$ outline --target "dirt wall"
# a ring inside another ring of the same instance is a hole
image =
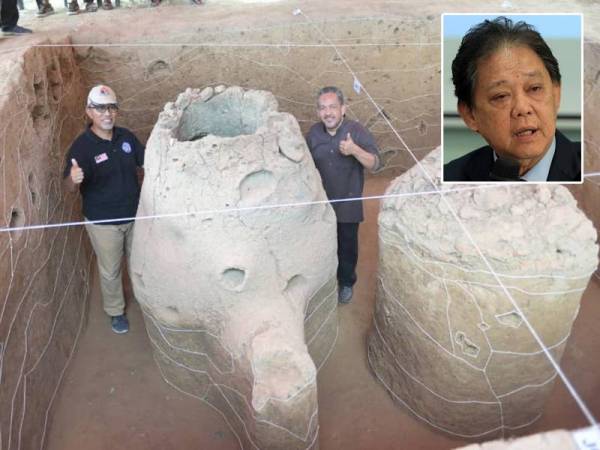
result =
[[[587,39],[584,45],[584,59],[585,63],[584,88],[584,173],[588,174],[600,172],[600,129],[597,125],[600,120],[600,39]],[[597,205],[600,197],[600,176],[586,177],[582,185],[571,186],[571,190],[578,200],[579,205],[594,224],[596,229],[600,229],[600,210]]]
[[[319,88],[326,85],[337,85],[345,92],[349,108],[348,116],[366,125],[374,135],[384,155],[387,169],[395,169],[399,174],[414,163],[387,123],[386,118],[402,136],[408,146],[420,158],[438,145],[440,137],[439,102],[440,69],[439,60],[439,18],[432,16],[416,18],[357,17],[345,19],[334,18],[306,21],[288,14],[279,21],[264,24],[248,23],[257,17],[249,18],[246,23],[209,23],[191,31],[172,17],[174,32],[150,38],[128,29],[126,38],[133,44],[121,46],[93,40],[99,45],[77,47],[76,51],[82,72],[90,85],[102,82],[114,88],[121,99],[121,123],[135,131],[142,140],[146,139],[165,103],[173,100],[188,87],[200,88],[222,84],[270,91],[277,97],[281,111],[293,113],[305,134],[316,119],[316,95]],[[379,114],[363,90],[359,95],[354,89],[354,77],[349,74],[346,64],[353,68],[356,77],[382,109]],[[89,42],[83,32],[74,37],[75,42]],[[111,34],[100,27],[96,36],[102,37]],[[144,45],[132,45],[143,39]],[[339,53],[332,47],[332,42],[338,47]]]
[[[90,266],[90,254],[82,226],[6,232],[0,233],[0,449],[39,448],[47,426],[49,409],[82,327],[85,314]],[[83,93],[80,75],[71,48],[64,47],[59,49],[33,48],[10,54],[0,66],[0,174],[2,227],[14,227],[79,220],[78,203],[62,194],[60,178],[66,147],[81,127],[83,109],[81,103]]]

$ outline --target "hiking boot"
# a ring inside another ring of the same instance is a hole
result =
[[[68,3],[67,11],[67,15],[74,15],[79,14],[80,10],[79,6],[77,2],[78,1],[72,1]]]
[[[129,325],[128,320],[124,314],[117,316],[111,316],[111,323],[112,331],[118,334],[122,334],[127,333],[129,329]]]
[[[346,304],[350,303],[351,300],[353,295],[353,291],[352,287],[348,286],[341,286],[339,287],[338,298],[338,302],[341,304]]]
[[[102,9],[106,10],[110,10],[114,9],[114,8],[110,0],[103,0],[102,7]]]
[[[85,8],[85,12],[95,12],[99,9],[94,1],[89,1],[91,2],[86,2]]]
[[[51,4],[43,4],[36,14],[36,17],[41,18],[48,16],[54,13],[54,10]]]
[[[18,36],[32,33],[32,29],[31,31],[30,29],[16,25],[14,27],[7,29],[3,29],[2,31],[2,35],[5,36]]]

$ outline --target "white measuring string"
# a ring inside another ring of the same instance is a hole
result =
[[[432,191],[427,191],[407,193],[387,194],[339,199],[284,203],[243,207],[225,208],[160,214],[130,217],[115,218],[111,219],[66,222],[51,224],[43,224],[15,227],[0,228],[0,232],[18,232],[23,231],[75,226],[79,226],[89,224],[101,224],[112,223],[121,221],[128,222],[142,220],[185,217],[199,215],[203,215],[224,214],[238,212],[245,212],[259,210],[266,210],[282,208],[307,206],[331,203],[338,203],[368,200],[378,200],[388,198],[408,197],[430,195],[439,195],[439,191],[434,190]],[[457,188],[449,190],[449,192],[458,192],[498,187],[498,184],[483,185]]]
[[[464,224],[460,219],[456,212],[446,197],[419,161],[376,102],[371,96],[366,88],[361,83],[360,85],[365,94],[375,107],[377,111],[392,131],[409,153],[426,178],[433,187],[440,195],[442,200],[455,219],[467,238],[476,250],[481,259],[515,309],[523,319],[523,321],[538,344],[560,377],[569,392],[578,405],[585,417],[592,426],[600,428],[596,420],[587,406],[583,401],[574,387],[548,349],[504,284],[487,259]],[[298,8],[294,12],[295,15],[302,15],[323,37],[331,46],[355,80],[360,81],[346,60],[333,42],[316,25],[302,10]]]
[[[28,47],[81,47],[85,48],[90,47],[116,47],[120,48],[135,47],[182,47],[180,46],[191,47],[224,48],[250,47],[248,48],[281,48],[294,47],[303,48],[307,47],[326,48],[330,48],[329,44],[309,43],[296,43],[292,42],[276,43],[246,43],[242,42],[238,43],[234,42],[230,43],[203,43],[185,42],[163,43],[159,42],[155,43],[105,43],[65,44],[35,44]],[[394,47],[405,46],[420,46],[425,45],[440,46],[436,43],[425,44],[412,42],[400,43],[383,42],[381,43],[360,43],[338,44],[339,47],[351,47],[390,46]]]
[[[121,48],[125,47],[129,48],[166,47],[212,48],[330,48],[330,44],[288,42],[280,43],[262,43],[258,42],[254,43],[235,42],[229,43],[216,43],[208,42],[204,43],[192,42],[176,42],[172,43],[164,42],[149,43],[96,43],[74,44],[36,44],[25,46],[17,46],[0,50],[0,54],[13,52],[30,48],[58,48],[62,47],[83,48],[91,47],[106,48],[116,47]],[[370,42],[366,43],[339,43],[338,47],[373,47],[426,46],[439,46],[439,43],[389,42]]]

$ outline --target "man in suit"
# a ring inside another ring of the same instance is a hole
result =
[[[581,181],[581,152],[580,143],[573,143],[556,129],[556,118],[560,103],[561,89],[561,78],[558,62],[539,33],[525,22],[514,23],[506,17],[499,17],[492,21],[487,20],[470,29],[463,39],[452,65],[453,80],[459,113],[468,127],[482,136],[488,144],[444,165],[443,181]]]

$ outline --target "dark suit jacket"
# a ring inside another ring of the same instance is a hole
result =
[[[490,146],[484,146],[450,162],[444,165],[443,181],[491,181],[489,175],[494,163],[493,151]],[[556,147],[554,156],[552,160],[547,181],[581,181],[581,143],[568,140],[560,131],[556,130]]]

